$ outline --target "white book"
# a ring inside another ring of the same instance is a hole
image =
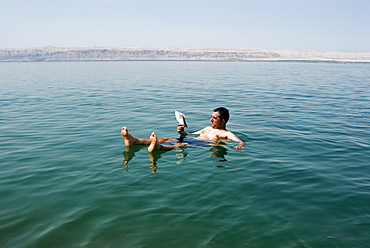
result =
[[[183,127],[188,127],[185,120],[185,114],[184,114],[180,112],[175,110],[174,112],[175,116],[176,119],[179,124],[185,126]]]

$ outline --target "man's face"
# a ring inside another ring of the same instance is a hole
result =
[[[213,112],[210,120],[211,122],[211,127],[214,128],[219,128],[222,124],[223,119],[222,121],[220,118],[220,113],[218,112]]]

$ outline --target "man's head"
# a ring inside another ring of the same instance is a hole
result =
[[[220,107],[215,109],[214,108],[211,119],[212,127],[214,128],[221,129],[225,129],[226,127],[226,123],[228,122],[229,118],[229,110],[223,107]]]

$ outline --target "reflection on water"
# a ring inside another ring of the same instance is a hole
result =
[[[125,147],[125,149],[122,154],[123,154],[124,159],[122,163],[126,166],[122,167],[127,171],[128,167],[128,163],[135,157],[137,152],[141,151],[143,149],[149,147],[146,145],[135,145],[133,146]],[[223,145],[221,143],[217,143],[211,147],[210,151],[212,152],[210,157],[214,159],[214,162],[226,162],[227,148]],[[149,168],[152,173],[156,173],[158,161],[164,153],[169,151],[156,151],[151,153],[148,152],[148,155],[150,162]],[[176,164],[181,164],[185,163],[187,155],[186,147],[182,147],[175,150],[176,154],[177,160]]]
[[[124,158],[123,162],[122,162],[125,166],[123,167],[127,172],[128,166],[129,168],[128,163],[135,157],[137,152],[140,151],[145,148],[145,150],[146,150],[148,146],[146,145],[136,145],[128,147],[126,145],[124,152],[122,153]],[[157,152],[149,153],[148,151],[148,155],[149,159],[151,162],[149,166],[150,170],[152,173],[156,173],[157,167],[157,161],[161,158],[161,154],[165,153],[167,151],[155,151]]]
[[[127,164],[135,157],[135,153],[148,146],[142,145],[136,145],[134,146],[126,147],[123,153],[124,159],[123,164]]]
[[[217,146],[213,146],[210,150],[212,153],[211,157],[215,159],[217,159],[213,161],[215,162],[225,162],[228,160],[224,157],[227,155],[227,148],[223,146],[219,145],[215,145]]]
[[[162,154],[166,152],[164,151],[160,151],[156,152],[150,153],[148,151],[148,156],[151,162],[150,167],[149,165],[150,170],[152,173],[156,173],[157,167],[158,169],[157,164],[157,162],[161,157]]]

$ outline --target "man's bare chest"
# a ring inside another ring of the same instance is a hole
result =
[[[209,128],[209,129],[202,130],[204,131],[199,135],[203,138],[208,138],[206,139],[214,141],[218,139],[227,139],[227,134],[228,132],[224,130],[214,129],[213,128]]]

